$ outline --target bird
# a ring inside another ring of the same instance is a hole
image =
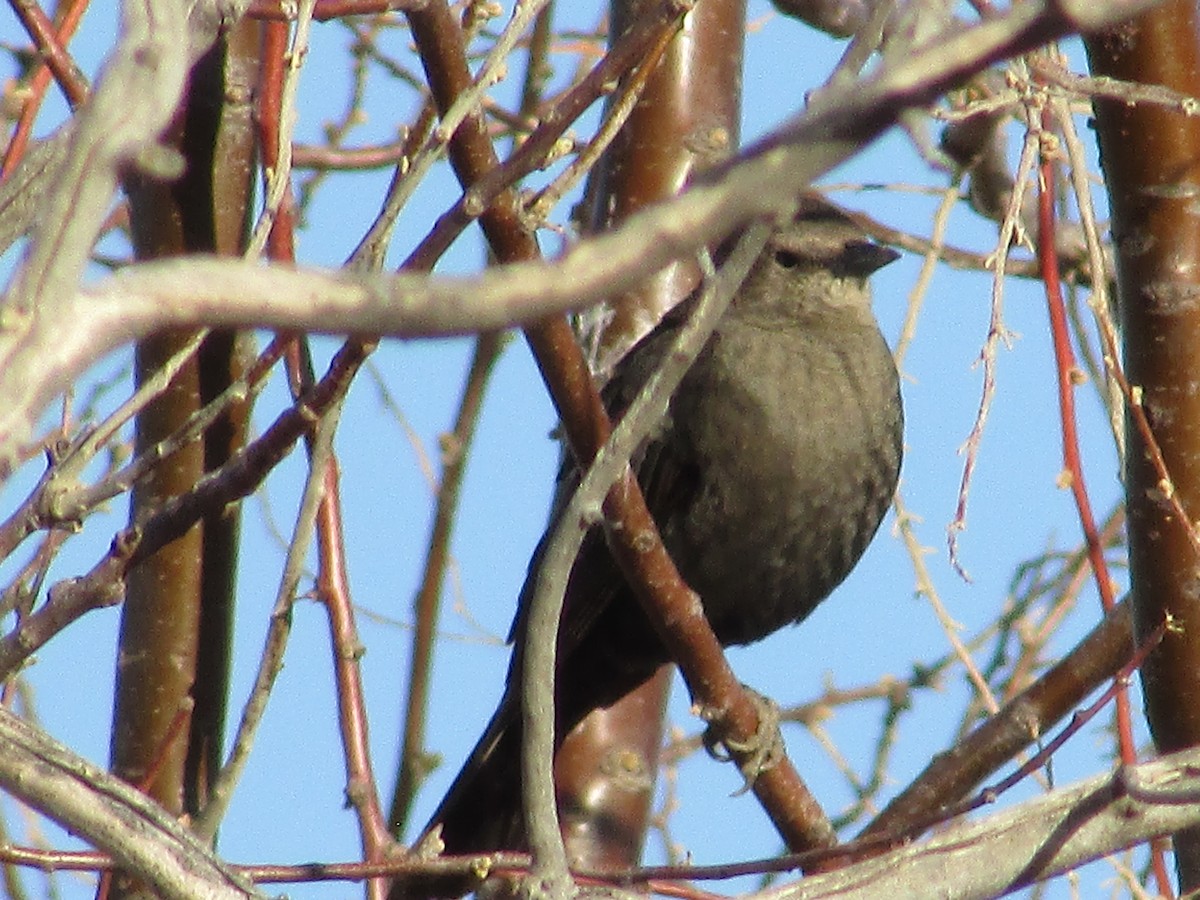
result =
[[[666,417],[630,460],[650,510],[681,576],[699,596],[714,633],[724,646],[752,643],[807,616],[848,575],[872,540],[894,495],[902,462],[904,417],[897,369],[871,308],[869,276],[899,254],[870,240],[848,216],[818,195],[805,195],[789,221],[775,229],[673,397]],[[609,551],[601,526],[587,533],[569,577],[559,635],[555,692],[556,742],[596,708],[609,706],[653,676],[670,657]],[[448,855],[523,849],[520,773],[520,653],[524,616],[538,572],[538,547],[522,592],[511,638],[516,646],[502,702],[424,831],[437,834]],[[689,302],[685,300],[619,362],[601,394],[611,416],[619,418],[657,367],[686,318]],[[567,454],[559,479],[548,535],[581,476]]]

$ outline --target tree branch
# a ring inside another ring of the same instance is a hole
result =
[[[152,887],[157,896],[178,900],[261,897],[265,896],[223,864],[203,844],[158,805],[132,787],[99,769],[6,709],[0,708],[0,783],[5,790],[108,853],[124,868]]]

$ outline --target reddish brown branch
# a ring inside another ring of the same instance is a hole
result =
[[[280,128],[285,61],[288,52],[289,32],[287,24],[279,22],[269,22],[264,26],[259,87],[259,145],[263,161],[264,182],[268,173],[276,172],[279,161]],[[267,245],[268,257],[275,261],[294,262],[295,203],[293,191],[288,187],[275,213]],[[264,192],[268,190],[268,185],[264,183]]]
[[[32,39],[42,62],[57,81],[72,108],[78,107],[86,98],[88,88],[86,80],[66,48],[65,41],[69,39],[87,6],[87,2],[76,2],[69,5],[66,15],[61,17],[57,29],[35,0],[13,0],[10,6]]]
[[[525,205],[531,220],[538,223],[586,171],[589,178],[584,231],[600,232],[648,205],[673,197],[697,170],[713,163],[712,149],[722,158],[736,150],[740,120],[740,93],[746,9],[742,0],[712,0],[696,6],[682,26],[676,29],[670,7],[662,5],[663,24],[641,39],[638,34],[653,25],[645,3],[630,0],[611,3],[610,58],[636,38],[644,44],[607,104],[604,120],[564,172]],[[580,867],[622,869],[638,864],[650,819],[672,673],[665,665],[654,678],[610,707],[595,710],[566,737],[554,761],[555,789],[562,815],[561,828],[569,857]],[[699,279],[694,260],[682,259],[656,273],[635,289],[613,297],[582,338],[593,368],[606,375],[614,361],[663,314],[691,292]]]
[[[1045,108],[1041,115],[1041,136],[1038,190],[1038,230],[1037,253],[1047,300],[1056,366],[1065,477],[1076,505],[1088,556],[1104,612],[1111,613],[1116,604],[1113,584],[1104,553],[1104,547],[1092,510],[1085,482],[1079,444],[1074,396],[1079,371],[1072,348],[1059,271],[1056,243],[1055,189],[1057,160],[1047,151],[1047,143],[1051,141],[1051,112]],[[1121,759],[1124,764],[1133,764],[1137,759],[1128,694],[1123,688],[1116,694],[1116,721]]]
[[[64,9],[60,23],[56,31],[34,0],[18,0],[14,5],[47,63],[38,67],[31,80],[28,95],[22,108],[16,129],[5,150],[3,162],[0,166],[0,177],[6,179],[23,156],[32,132],[33,123],[40,108],[52,76],[60,72],[68,77],[63,89],[73,105],[77,105],[86,93],[86,85],[65,48],[65,43],[75,31],[88,5],[88,0],[74,0]]]
[[[635,480],[628,472],[609,492],[603,506],[615,555],[671,654],[681,667],[695,699],[733,742],[751,746],[758,729],[758,709],[725,661],[723,653],[690,589],[681,579],[661,541]],[[562,420],[569,445],[584,469],[608,436],[611,427],[573,334],[563,319],[551,319],[525,332]],[[407,14],[438,107],[445,111],[471,82],[459,27],[443,0],[432,0],[425,9]],[[754,789],[790,846],[797,848],[826,845],[835,839],[821,811],[790,764],[785,761],[767,770],[755,781]],[[515,194],[504,190],[479,218],[485,234],[501,262],[535,258],[538,251],[532,237],[523,226]],[[463,121],[450,142],[450,161],[461,183],[469,187],[499,165],[480,115],[471,113]],[[826,827],[813,829],[814,822],[826,822]]]
[[[1200,364],[1200,312],[1192,300],[1199,286],[1200,254],[1189,186],[1200,180],[1200,122],[1176,109],[1101,99],[1095,101],[1096,129],[1112,214],[1124,343],[1128,448],[1123,470],[1128,511],[1131,584],[1138,633],[1148,633],[1166,620],[1172,626],[1141,672],[1148,722],[1158,750],[1164,752],[1200,744],[1200,612],[1195,591],[1200,539],[1193,524],[1200,506],[1200,397],[1197,381]],[[1171,0],[1126,23],[1085,38],[1093,75],[1166,87],[1187,96],[1200,96],[1200,14],[1193,2]],[[1184,893],[1200,888],[1200,829],[1174,835],[1176,866]]]
[[[1067,714],[1105,680],[1113,677],[1129,660],[1133,652],[1131,605],[1127,602],[1119,606],[1040,679],[1004,705],[1001,710],[946,752],[938,755],[914,781],[890,803],[860,836],[867,837],[900,831],[907,824],[924,819],[943,808],[958,803],[968,792]]]
[[[407,139],[401,139],[387,144],[349,148],[342,148],[303,144],[294,145],[292,152],[293,169],[335,170],[344,171],[367,170],[396,164],[405,157],[408,150]]]
[[[429,269],[465,228],[504,191],[508,190],[521,179],[543,165],[560,137],[595,101],[611,91],[614,83],[623,78],[666,33],[677,28],[683,5],[677,0],[665,0],[642,10],[634,27],[627,31],[582,80],[554,102],[552,109],[510,158],[484,173],[480,179],[469,186],[453,207],[439,217],[437,225],[411,254],[405,266]]]
[[[324,493],[318,514],[317,526],[319,553],[319,591],[329,617],[339,716],[347,773],[347,798],[357,813],[366,862],[384,861],[392,841],[380,803],[378,789],[370,757],[367,714],[359,661],[362,655],[362,646],[357,632],[347,577],[338,474],[335,458],[330,454],[323,473]],[[376,881],[369,885],[369,896],[382,897],[387,883]]]

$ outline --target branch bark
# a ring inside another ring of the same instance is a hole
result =
[[[0,418],[0,477],[7,473],[42,410],[91,363],[122,344],[164,327],[198,324],[363,332],[413,337],[504,327],[580,307],[631,288],[662,267],[722,238],[751,217],[788,213],[795,196],[828,170],[858,152],[911,108],[927,104],[971,74],[996,61],[1065,35],[1120,21],[1152,5],[1151,0],[1119,0],[1095,5],[1081,2],[1025,4],[969,29],[956,22],[904,57],[888,60],[869,78],[825,91],[810,109],[729,165],[719,167],[676,200],[638,213],[617,230],[581,243],[556,265],[517,262],[475,279],[429,280],[412,276],[353,276],[264,269],[253,264],[200,261],[135,266],[92,290],[76,292],[83,263],[116,182],[116,170],[151,144],[177,99],[183,73],[183,53],[168,73],[146,63],[175,58],[161,45],[180,32],[143,34],[147,52],[135,54],[131,43],[121,56],[141,61],[133,72],[116,68],[101,82],[72,145],[64,169],[80,186],[59,193],[93,198],[89,206],[48,210],[0,311],[6,327],[0,331],[0,394],[10,399]],[[160,119],[148,115],[150,97],[165,99]],[[99,138],[121,134],[119,145]]]
[[[182,825],[138,791],[87,762],[27,722],[0,707],[0,784],[5,790],[108,853],[124,869],[152,887],[158,896],[175,900],[237,900],[265,896],[219,860]]]
[[[1064,873],[1090,861],[1200,822],[1200,751],[1193,749],[1084,781],[976,821],[962,821],[945,828],[933,838],[827,874],[811,876],[779,888],[745,896],[745,900],[817,900],[835,898],[859,900],[925,900],[931,896],[951,900],[984,900],[1004,895]],[[753,863],[733,872],[730,867],[659,869],[636,873],[637,879],[726,877],[754,872]]]
[[[1136,634],[1143,635],[1170,622],[1161,645],[1149,656],[1141,672],[1148,724],[1160,752],[1200,745],[1200,609],[1196,603],[1197,538],[1193,526],[1200,504],[1200,398],[1197,373],[1200,362],[1200,314],[1195,303],[1200,252],[1195,237],[1194,185],[1200,174],[1200,123],[1172,108],[1107,99],[1095,102],[1097,134],[1113,218],[1126,377],[1139,393],[1127,407],[1125,479],[1131,583]],[[1121,26],[1092,36],[1086,42],[1090,64],[1099,75],[1170,88],[1195,97],[1200,91],[1200,18],[1193,2],[1172,2]],[[1200,887],[1200,830],[1175,836],[1175,858],[1183,892]],[[1142,415],[1153,433],[1149,440],[1142,427]]]

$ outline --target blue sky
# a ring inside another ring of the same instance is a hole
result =
[[[1076,546],[1080,534],[1070,494],[1054,486],[1062,463],[1052,353],[1040,286],[1011,281],[1006,292],[1004,319],[1014,338],[997,356],[998,388],[983,443],[960,554],[973,580],[967,583],[948,566],[944,535],[954,512],[963,462],[959,449],[971,429],[982,389],[978,358],[989,320],[989,279],[939,268],[928,291],[915,342],[903,370],[908,428],[902,489],[943,601],[969,637],[996,615],[1017,564],[1050,549]],[[545,522],[556,457],[553,413],[523,341],[514,335],[496,370],[465,481],[435,680],[429,743],[447,759],[420,794],[417,818],[422,823],[493,709],[508,659],[502,644],[530,554]],[[391,790],[410,633],[406,626],[431,516],[430,492],[412,443],[365,373],[352,390],[338,437],[351,581],[366,655],[363,662],[375,766],[386,806]],[[359,854],[356,826],[343,805],[344,784],[324,612],[308,600],[299,601],[286,664],[259,745],[221,835],[221,850],[232,862],[290,862],[352,860]],[[807,700],[827,682],[843,688],[866,684],[945,654],[948,645],[927,603],[915,596],[913,568],[888,519],[865,560],[841,589],[802,626],[730,655],[743,680],[784,703]],[[94,613],[44,648],[29,675],[39,713],[49,732],[98,762],[106,761],[117,609]],[[285,552],[273,529],[291,529],[304,462],[297,452],[245,507],[232,710],[239,710],[254,672]],[[757,2],[751,3],[745,83],[745,140],[752,139],[797,110],[842,49]],[[732,769],[699,757],[682,766],[672,834],[701,863],[772,854],[779,846],[751,795],[729,798],[740,782]],[[372,361],[427,456],[437,461],[437,435],[449,427],[468,358],[469,341],[387,342]],[[304,264],[340,265],[374,215],[387,173],[342,176],[318,196],[297,251]],[[891,794],[952,740],[966,690],[960,666],[934,691],[921,692],[901,729],[889,773]],[[344,103],[346,30],[318,24],[303,77],[298,137],[311,140]],[[831,176],[829,181],[943,186],[946,178],[921,162],[906,136],[894,133]],[[1118,497],[1117,458],[1093,386],[1084,386],[1078,398],[1089,487],[1099,517]],[[850,801],[844,781],[811,735],[794,728],[785,733],[794,761],[832,814]],[[400,222],[391,257],[397,262],[457,194],[445,170],[432,175]],[[896,225],[926,233],[936,197],[881,189],[842,198]],[[877,314],[890,341],[898,334],[920,261],[907,256],[875,277]],[[878,706],[836,715],[826,726],[853,767],[869,761],[879,714]],[[1093,731],[1072,740],[1055,766],[1062,782],[1107,770],[1108,739]],[[98,520],[64,552],[53,573],[59,579],[91,566],[125,513],[118,505],[105,526]],[[407,95],[397,106],[378,79],[358,141],[383,139],[412,108]],[[79,41],[80,58],[89,67],[109,49],[112,33],[108,5],[94,4]],[[952,218],[951,242],[989,252],[995,233],[961,206]],[[448,273],[478,271],[481,249],[473,235],[457,244],[438,271]],[[1089,584],[1067,632],[1081,635],[1097,618],[1098,602]],[[259,403],[256,422],[263,427],[287,401],[277,381]],[[286,889],[294,897],[350,897],[353,887],[338,885]],[[10,510],[30,484],[31,471],[0,491],[1,509]],[[681,729],[696,731],[683,691],[675,691],[673,719]],[[11,15],[0,15],[0,41],[22,40]],[[98,367],[97,374],[122,369],[123,355]],[[337,343],[321,338],[316,344],[322,361]],[[650,858],[660,859],[659,843],[651,839]]]

